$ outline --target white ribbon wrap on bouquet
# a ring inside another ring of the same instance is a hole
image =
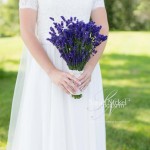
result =
[[[70,70],[69,68],[69,73],[73,75],[78,78],[83,72],[83,69],[82,71],[74,70]],[[73,93],[70,94],[77,95],[78,95],[82,94],[82,90],[81,92],[79,88],[75,94]]]

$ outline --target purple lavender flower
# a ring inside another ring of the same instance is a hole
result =
[[[50,17],[49,17],[53,22],[54,20],[54,18]]]
[[[78,17],[71,17],[68,19],[67,20],[64,16],[60,16],[62,20],[60,23],[56,22],[55,22],[54,18],[50,17],[49,17],[53,22],[54,27],[50,27],[50,29],[49,33],[51,36],[52,37],[45,39],[47,40],[53,44],[58,49],[60,53],[60,57],[62,57],[66,62],[69,68],[69,69],[74,70],[79,70],[79,71],[83,70],[83,69],[85,65],[92,55],[96,54],[97,52],[95,49],[96,47],[104,41],[107,40],[107,36],[100,34],[100,29],[101,31],[102,26],[98,26],[92,21],[85,23],[81,20],[80,22],[77,18]]]

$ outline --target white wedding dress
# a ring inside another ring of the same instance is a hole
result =
[[[93,72],[91,81],[87,88],[83,92],[83,97],[80,99],[74,99],[63,91],[53,83],[46,73],[35,60],[30,53],[26,45],[24,44],[14,92],[8,136],[7,150],[106,150],[105,121],[104,100],[101,74],[99,64],[97,64]],[[19,9],[29,8],[38,12],[36,31],[36,35],[54,65],[61,70],[68,71],[68,67],[60,55],[57,49],[45,39],[49,36],[49,27],[53,24],[49,17],[55,18],[55,21],[61,21],[60,16],[64,16],[67,18],[76,16],[80,20],[87,22],[90,20],[91,11],[99,7],[105,7],[104,0],[30,0],[20,0],[19,5]]]

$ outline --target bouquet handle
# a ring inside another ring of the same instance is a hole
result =
[[[70,70],[69,68],[69,73],[73,75],[77,78],[83,73],[83,69],[82,71],[74,70]],[[71,96],[75,99],[80,99],[82,96],[82,90],[81,92],[79,88],[75,94],[73,93],[71,93]],[[73,83],[74,85],[74,80]]]

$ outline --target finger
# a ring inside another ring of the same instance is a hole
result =
[[[88,87],[89,83],[88,83],[80,90],[82,91],[86,89]]]
[[[83,72],[78,78],[79,81],[80,79],[80,83],[82,79],[83,80],[86,76],[86,72]]]
[[[82,89],[82,91],[86,89],[88,87],[89,83],[89,81]]]
[[[81,81],[80,79],[81,85],[79,87],[83,86],[83,85],[89,78],[89,76],[85,76],[85,79],[84,77]]]
[[[78,89],[78,87],[72,82],[74,81],[67,79],[69,78],[64,78],[64,80],[68,85],[69,86],[76,92]]]
[[[90,78],[89,78],[82,84],[83,85],[79,87],[80,90],[84,90],[83,89],[87,84],[89,84],[90,80]]]
[[[63,85],[59,85],[62,90],[68,94],[70,94],[70,93]]]
[[[81,83],[75,76],[69,73],[67,73],[67,77],[74,81],[76,84],[80,85]]]
[[[63,86],[72,94],[75,94],[75,91],[69,86],[68,86],[66,82],[63,82]]]

